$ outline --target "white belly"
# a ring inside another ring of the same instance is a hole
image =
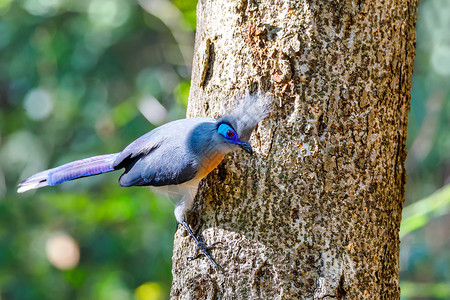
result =
[[[174,212],[176,219],[180,223],[184,220],[186,215],[192,208],[194,199],[198,189],[199,179],[194,179],[179,185],[172,185],[157,187],[151,187],[155,192],[167,195],[170,199],[174,200],[177,199]]]

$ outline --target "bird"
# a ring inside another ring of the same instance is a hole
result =
[[[164,193],[171,197],[178,198],[173,211],[178,225],[182,224],[197,245],[197,251],[200,250],[218,271],[219,266],[208,252],[215,244],[207,245],[196,236],[187,222],[187,216],[193,206],[200,181],[221,163],[226,154],[241,149],[252,156],[253,150],[249,142],[252,132],[258,123],[267,117],[271,110],[270,105],[272,98],[262,93],[254,94],[247,93],[242,97],[235,97],[235,106],[219,118],[197,117],[177,120],[167,123],[148,132],[131,143],[120,152],[116,153],[96,156],[75,161],[34,174],[19,183],[17,192],[21,193],[47,186],[55,186],[67,181],[114,171],[125,170],[119,179],[119,185],[123,187],[140,186],[151,186],[158,192]]]

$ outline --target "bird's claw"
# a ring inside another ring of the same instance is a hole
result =
[[[193,257],[188,257],[189,260],[195,259],[199,257],[202,254],[208,258],[208,259],[213,265],[218,272],[220,269],[219,265],[217,264],[208,252],[207,250],[211,249],[213,247],[222,242],[216,242],[210,245],[206,245],[205,243],[200,241],[197,237],[192,231],[189,226],[185,221],[181,222],[181,223],[186,229],[191,236],[197,244],[196,255],[192,256]],[[201,249],[201,253],[197,253],[200,251]]]
[[[195,253],[195,255],[186,257],[189,260],[194,260],[198,258],[202,255],[205,255],[204,250],[206,251],[216,247],[216,245],[220,244],[224,244],[220,241],[216,242],[212,243],[214,244],[206,245],[206,244],[201,242],[197,245]]]

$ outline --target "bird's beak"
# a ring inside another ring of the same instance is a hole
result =
[[[247,142],[242,142],[237,145],[251,155],[253,154],[253,151],[251,145]]]

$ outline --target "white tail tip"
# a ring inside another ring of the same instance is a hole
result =
[[[37,188],[37,186],[38,186],[40,182],[31,182],[33,183],[28,183],[23,185],[18,188],[17,193],[23,193],[30,190]]]

